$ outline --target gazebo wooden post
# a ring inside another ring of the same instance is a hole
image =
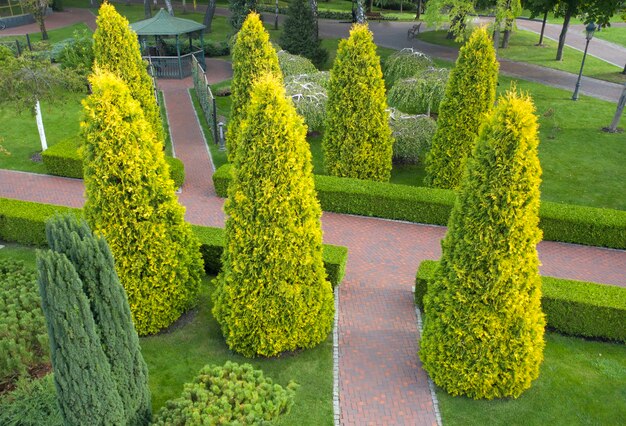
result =
[[[179,78],[181,79],[183,78],[182,65],[180,49],[179,40],[179,35],[176,35],[176,44],[177,54],[179,69]]]

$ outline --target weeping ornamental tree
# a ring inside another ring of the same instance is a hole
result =
[[[140,350],[139,342],[133,323],[126,295],[117,275],[113,258],[105,239],[94,236],[84,219],[79,221],[72,215],[53,218],[46,223],[46,234],[48,243],[51,249],[66,256],[75,268],[82,284],[82,291],[88,298],[97,333],[104,353],[110,365],[111,374],[122,402],[126,422],[130,425],[148,425],[151,418],[151,401],[148,383],[148,369]]]
[[[334,313],[333,295],[330,283],[326,280],[322,257],[321,209],[314,189],[311,154],[306,139],[306,127],[288,99],[280,81],[276,76],[268,75],[259,79],[254,85],[235,154],[233,181],[229,187],[225,211],[228,216],[225,229],[226,243],[223,259],[223,269],[216,281],[213,314],[219,323],[229,348],[246,356],[274,356],[286,351],[312,347],[323,341],[331,330]]]
[[[426,166],[426,184],[432,187],[454,189],[460,185],[466,161],[473,149],[480,125],[493,107],[498,74],[498,64],[493,46],[485,28],[480,28],[475,30],[468,41],[460,50],[456,64],[450,73],[443,99],[439,107],[438,127],[432,142],[432,147],[427,157]]]
[[[468,161],[467,170],[448,224],[448,231],[443,241],[441,262],[434,281],[425,298],[425,320],[420,353],[424,367],[435,383],[451,394],[487,399],[519,396],[538,375],[543,356],[545,319],[540,306],[541,288],[536,247],[542,236],[538,226],[539,192],[541,170],[537,154],[537,121],[531,99],[510,91],[499,103],[495,111],[482,128],[473,157]]]
[[[164,144],[165,138],[159,108],[156,101],[152,80],[147,71],[146,65],[142,58],[137,36],[130,28],[128,20],[119,14],[111,4],[105,2],[100,8],[96,22],[97,28],[94,34],[94,67],[111,72],[124,81],[130,90],[131,96],[140,103],[146,119],[156,133],[157,140]]]
[[[380,63],[371,33],[365,25],[356,24],[351,30],[349,39],[340,42],[335,61],[331,71],[328,92],[326,132],[322,144],[325,166],[328,173],[335,176],[382,181],[388,181],[391,173],[393,140],[389,126],[385,90]]]
[[[84,102],[84,120],[81,124],[83,138],[85,142],[83,151],[86,194],[85,214],[94,232],[105,236],[113,254],[118,275],[126,291],[135,327],[140,335],[153,334],[168,326],[195,302],[202,272],[202,262],[199,251],[199,244],[190,227],[184,220],[184,208],[178,204],[173,181],[169,177],[169,168],[165,160],[162,145],[155,136],[152,126],[146,121],[139,103],[132,99],[128,88],[121,79],[108,72],[96,70],[90,79],[93,92]]]
[[[238,34],[232,53],[233,77],[231,87],[231,111],[227,134],[227,145],[229,161],[234,162],[234,154],[237,149],[236,144],[239,137],[241,122],[245,116],[244,112],[250,98],[251,89],[254,81],[265,74],[270,74],[282,79],[276,50],[269,43],[269,35],[265,30],[258,14],[250,13]]]

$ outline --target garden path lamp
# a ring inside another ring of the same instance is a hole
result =
[[[587,25],[585,29],[586,35],[586,43],[582,61],[579,73],[574,92],[572,98],[574,101],[578,100],[578,94],[581,82],[582,73],[590,40],[593,38],[594,32],[599,28],[592,22]]]

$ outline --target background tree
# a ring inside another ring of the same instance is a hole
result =
[[[469,160],[466,174],[448,224],[448,231],[443,241],[441,262],[434,281],[425,297],[425,323],[421,341],[420,357],[434,382],[451,394],[487,399],[519,396],[539,374],[539,367],[543,357],[545,319],[541,309],[541,282],[536,245],[542,239],[538,225],[540,167],[537,152],[537,121],[531,99],[510,91],[500,102],[481,131],[473,157]]]
[[[202,262],[199,251],[199,245],[190,227],[184,220],[184,207],[179,205],[161,144],[156,138],[152,128],[145,119],[139,103],[133,100],[127,87],[122,80],[109,72],[95,72],[90,81],[94,93],[84,101],[84,121],[81,125],[85,143],[83,152],[86,193],[85,215],[94,232],[105,236],[115,259],[116,270],[126,291],[135,326],[140,335],[153,334],[168,326],[195,302],[202,273]]]
[[[215,14],[217,0],[209,0],[208,3],[203,19],[203,23],[206,27],[205,33],[211,33],[212,31],[212,21]]]
[[[522,4],[523,8],[529,10],[531,19],[539,16],[543,15],[542,22],[542,26],[539,40],[538,45],[542,45],[545,26],[548,16],[549,12],[554,12],[556,7],[560,0],[522,0]]]
[[[280,42],[281,47],[292,54],[304,56],[312,61],[319,70],[326,62],[328,58],[328,51],[321,47],[321,41],[317,35],[317,21],[311,10],[310,5],[305,4],[305,0],[294,0],[289,6],[287,19],[285,21],[283,31],[281,35]]]
[[[42,38],[42,40],[48,40],[48,36],[45,24],[46,13],[48,8],[50,4],[50,0],[20,0],[20,2],[27,11],[33,15],[33,17],[39,26]]]
[[[280,79],[271,74],[262,77],[255,83],[234,158],[234,174],[225,208],[228,217],[225,230],[226,244],[223,259],[223,269],[218,278],[214,294],[214,316],[220,324],[227,343],[231,349],[246,356],[273,356],[300,348],[310,348],[322,342],[331,330],[334,313],[334,305],[331,284],[326,280],[322,257],[321,209],[314,189],[311,154],[306,138],[306,127],[286,95]]]
[[[146,65],[142,58],[137,36],[130,28],[128,20],[119,14],[111,4],[105,3],[100,7],[97,21],[97,28],[94,34],[94,65],[103,70],[107,70],[115,74],[124,81],[129,88],[132,97],[140,103],[146,118],[153,128],[159,141],[163,143],[165,139],[159,107],[156,101],[152,80],[147,71]]]
[[[81,281],[73,265],[64,255],[51,251],[37,253],[38,278],[43,310],[47,324],[53,370],[59,405],[66,424],[79,425],[93,424],[102,425],[124,424],[124,413],[121,399],[111,376],[110,366],[102,349],[102,345],[97,333],[87,297],[83,294]]]
[[[110,365],[112,377],[114,381],[124,409],[125,424],[134,425],[148,425],[151,418],[151,401],[148,383],[148,368],[141,354],[138,337],[133,325],[131,314],[126,295],[115,270],[114,260],[107,244],[104,239],[94,236],[84,219],[79,221],[73,216],[67,215],[53,218],[46,223],[46,233],[48,244],[53,251],[63,254],[70,260],[77,272],[82,284],[82,291],[88,298],[96,329],[105,355]]]
[[[389,181],[392,165],[392,149],[393,141],[389,125],[384,83],[379,59],[371,32],[366,25],[357,24],[351,29],[349,39],[340,41],[333,67],[330,73],[327,108],[327,124],[322,144],[325,167],[328,173],[336,176],[383,181]]]
[[[485,28],[479,28],[474,31],[466,44],[461,47],[455,66],[450,73],[443,100],[439,107],[438,127],[432,142],[432,147],[426,159],[426,182],[428,186],[452,189],[458,187],[461,181],[466,161],[473,149],[480,125],[493,106],[498,75],[498,64],[492,42]]]
[[[239,31],[241,28],[249,13],[256,11],[257,0],[229,0],[230,5],[229,8],[231,12],[230,22],[235,32]]]
[[[522,10],[520,0],[496,0],[495,18],[494,45],[498,47],[500,32],[503,28],[504,34],[501,47],[504,48],[508,48],[511,33],[514,27],[515,19],[521,14]]]
[[[250,13],[246,19],[239,33],[232,51],[232,58],[233,76],[231,86],[231,110],[227,133],[227,145],[229,161],[233,162],[238,138],[246,106],[249,101],[252,85],[256,79],[266,74],[271,74],[281,78],[281,74],[276,51],[270,44],[269,35],[265,30],[258,14]]]
[[[428,0],[423,18],[425,22],[430,26],[437,28],[441,27],[445,23],[449,21],[450,25],[447,37],[449,39],[463,40],[465,36],[465,32],[469,16],[475,14],[474,0]]]

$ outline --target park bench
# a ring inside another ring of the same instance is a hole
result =
[[[412,26],[408,31],[407,35],[407,39],[415,39],[418,34],[419,34],[421,25],[421,22],[417,24]]]
[[[367,12],[365,15],[368,21],[369,20],[376,20],[380,21],[385,19],[381,13],[379,12]]]

